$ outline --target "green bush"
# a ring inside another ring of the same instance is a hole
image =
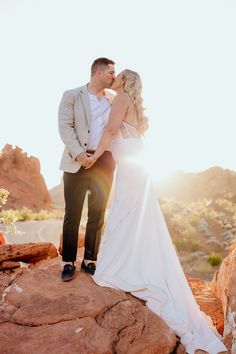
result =
[[[215,252],[211,252],[213,253],[210,253],[207,260],[209,264],[211,264],[213,266],[217,266],[221,264],[222,260],[222,258],[220,254]]]

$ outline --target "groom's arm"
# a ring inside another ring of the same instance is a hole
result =
[[[77,137],[74,127],[74,101],[75,99],[74,90],[64,91],[64,93],[60,103],[58,113],[58,125],[60,136],[68,151],[71,157],[76,161],[79,154],[84,153],[84,148],[80,144]]]

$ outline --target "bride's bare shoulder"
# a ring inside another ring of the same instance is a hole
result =
[[[119,94],[118,92],[113,101],[113,105],[115,103],[120,103],[127,104],[128,106],[129,102],[129,98],[128,94],[124,92],[120,92]]]

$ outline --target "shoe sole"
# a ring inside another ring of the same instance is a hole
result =
[[[80,268],[81,271],[88,274],[93,275],[94,275],[95,272],[90,272],[82,268]]]
[[[62,279],[62,278],[60,279],[64,282],[72,281],[71,280],[75,278],[75,276],[74,274],[71,278],[67,279]]]

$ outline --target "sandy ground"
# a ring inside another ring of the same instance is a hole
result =
[[[8,244],[18,244],[32,242],[49,242],[53,243],[57,248],[59,244],[60,235],[62,230],[62,226],[63,220],[46,220],[44,221],[34,221],[16,222],[15,225],[19,231],[24,233],[21,235],[9,234],[5,234],[5,237]]]

